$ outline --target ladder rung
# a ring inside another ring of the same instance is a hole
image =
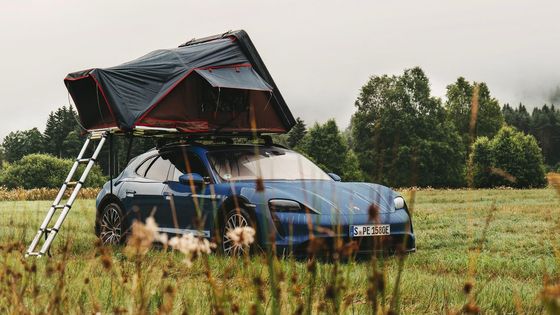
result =
[[[58,230],[54,228],[46,228],[44,229],[40,229],[38,230],[42,232],[42,234],[48,234],[53,231],[58,232]]]
[[[66,185],[70,187],[77,186],[75,185],[82,184],[83,186],[83,182],[79,181],[69,181],[71,182],[67,182]]]
[[[83,158],[81,159],[77,159],[77,162],[80,163],[88,163],[92,160],[95,161],[95,159],[91,158]]]
[[[39,252],[30,252],[26,253],[26,256],[39,256],[43,255]]]
[[[90,137],[91,140],[96,140],[100,139],[106,135],[106,132],[104,131],[100,131],[98,132],[91,132]]]
[[[62,209],[66,206],[64,205],[54,205],[52,206],[56,209]]]

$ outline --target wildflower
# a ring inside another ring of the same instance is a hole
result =
[[[235,229],[231,230],[226,233],[227,237],[237,246],[246,247],[250,246],[254,241],[254,237],[256,233],[254,229],[251,227],[244,226],[246,227],[236,227]]]
[[[110,257],[104,255],[103,257],[102,255],[101,261],[104,268],[104,269],[109,270],[111,269],[112,265],[112,261]]]
[[[307,268],[308,272],[315,273],[316,269],[316,261],[313,259],[311,259],[307,264]]]
[[[385,289],[385,278],[384,274],[378,271],[375,271],[374,275],[370,279],[370,280],[374,286],[376,292],[383,292]]]
[[[128,240],[128,246],[133,248],[137,253],[141,254],[145,254],[155,240],[164,244],[167,244],[168,239],[166,234],[160,234],[158,231],[158,227],[153,217],[146,218],[146,223],[144,224],[138,221],[133,222],[132,227],[132,233]]]
[[[317,238],[313,237],[315,238],[311,238],[307,250],[309,254],[313,255],[317,253],[325,247],[324,240],[321,238]]]
[[[560,283],[555,285],[546,285],[541,293],[541,299],[548,310],[550,314],[557,314],[560,309]]]
[[[207,239],[194,237],[194,235],[189,233],[190,234],[185,234],[180,237],[175,236],[170,239],[167,243],[172,249],[179,251],[185,255],[185,259],[184,261],[189,267],[192,266],[192,260],[198,256],[202,254],[211,254],[212,249],[216,247],[216,244],[210,243]]]
[[[372,222],[379,223],[379,206],[375,204],[371,204],[368,209],[369,220]]]
[[[342,246],[339,250],[342,255],[342,256],[347,257],[351,256],[356,252],[359,250],[359,246],[357,242],[355,241],[350,241]]]
[[[328,299],[334,299],[336,296],[336,291],[334,287],[335,286],[330,285],[326,287],[325,293],[325,297]]]
[[[263,180],[261,177],[258,177],[256,180],[256,190],[257,192],[261,192],[265,191],[265,188]]]
[[[239,306],[235,303],[234,302],[231,306],[231,313],[236,314],[240,312],[240,310]]]
[[[467,282],[464,284],[463,291],[465,294],[469,294],[471,291],[473,287],[473,284],[471,282]]]
[[[481,310],[479,309],[481,308],[472,302],[469,302],[463,306],[463,312],[466,314],[479,314]]]

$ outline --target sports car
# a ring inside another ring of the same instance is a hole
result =
[[[356,253],[371,253],[377,251],[415,251],[415,237],[410,213],[403,197],[388,187],[376,184],[357,182],[343,182],[337,174],[327,173],[301,154],[276,144],[206,144],[191,142],[170,144],[155,148],[132,159],[120,175],[104,185],[96,200],[97,216],[95,231],[104,244],[115,244],[124,242],[134,220],[144,221],[151,216],[156,220],[159,232],[174,235],[189,233],[216,241],[225,255],[236,255],[248,251],[273,247],[278,254],[305,255],[312,240],[322,239],[322,249],[325,253],[334,251],[338,244],[354,244]],[[256,231],[255,243],[249,250],[231,241],[228,232],[239,227],[253,227]]]

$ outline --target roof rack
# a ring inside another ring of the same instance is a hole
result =
[[[259,134],[255,136],[243,135],[234,135],[230,136],[218,135],[197,135],[187,136],[172,138],[167,138],[163,137],[158,139],[156,147],[157,149],[161,149],[167,147],[179,145],[206,145],[200,141],[208,141],[215,144],[219,143],[228,144],[234,144],[234,139],[263,140],[263,145],[268,146],[282,146],[274,143],[272,137],[269,135],[265,135]]]

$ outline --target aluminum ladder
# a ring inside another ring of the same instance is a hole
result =
[[[96,131],[90,133],[76,159],[65,181],[59,191],[52,205],[46,215],[38,231],[26,252],[25,257],[34,256],[41,257],[48,253],[51,245],[54,239],[59,231],[87,177],[93,167],[100,152],[108,136],[108,131]],[[91,143],[98,140],[99,142],[95,148],[93,155],[89,158],[82,158]],[[80,164],[87,164],[79,180],[74,182],[72,180]],[[57,209],[63,209],[53,227],[48,227]],[[60,204],[65,192],[69,188],[73,188],[69,198],[65,204]],[[43,236],[46,238],[40,250],[36,252],[36,248]]]

